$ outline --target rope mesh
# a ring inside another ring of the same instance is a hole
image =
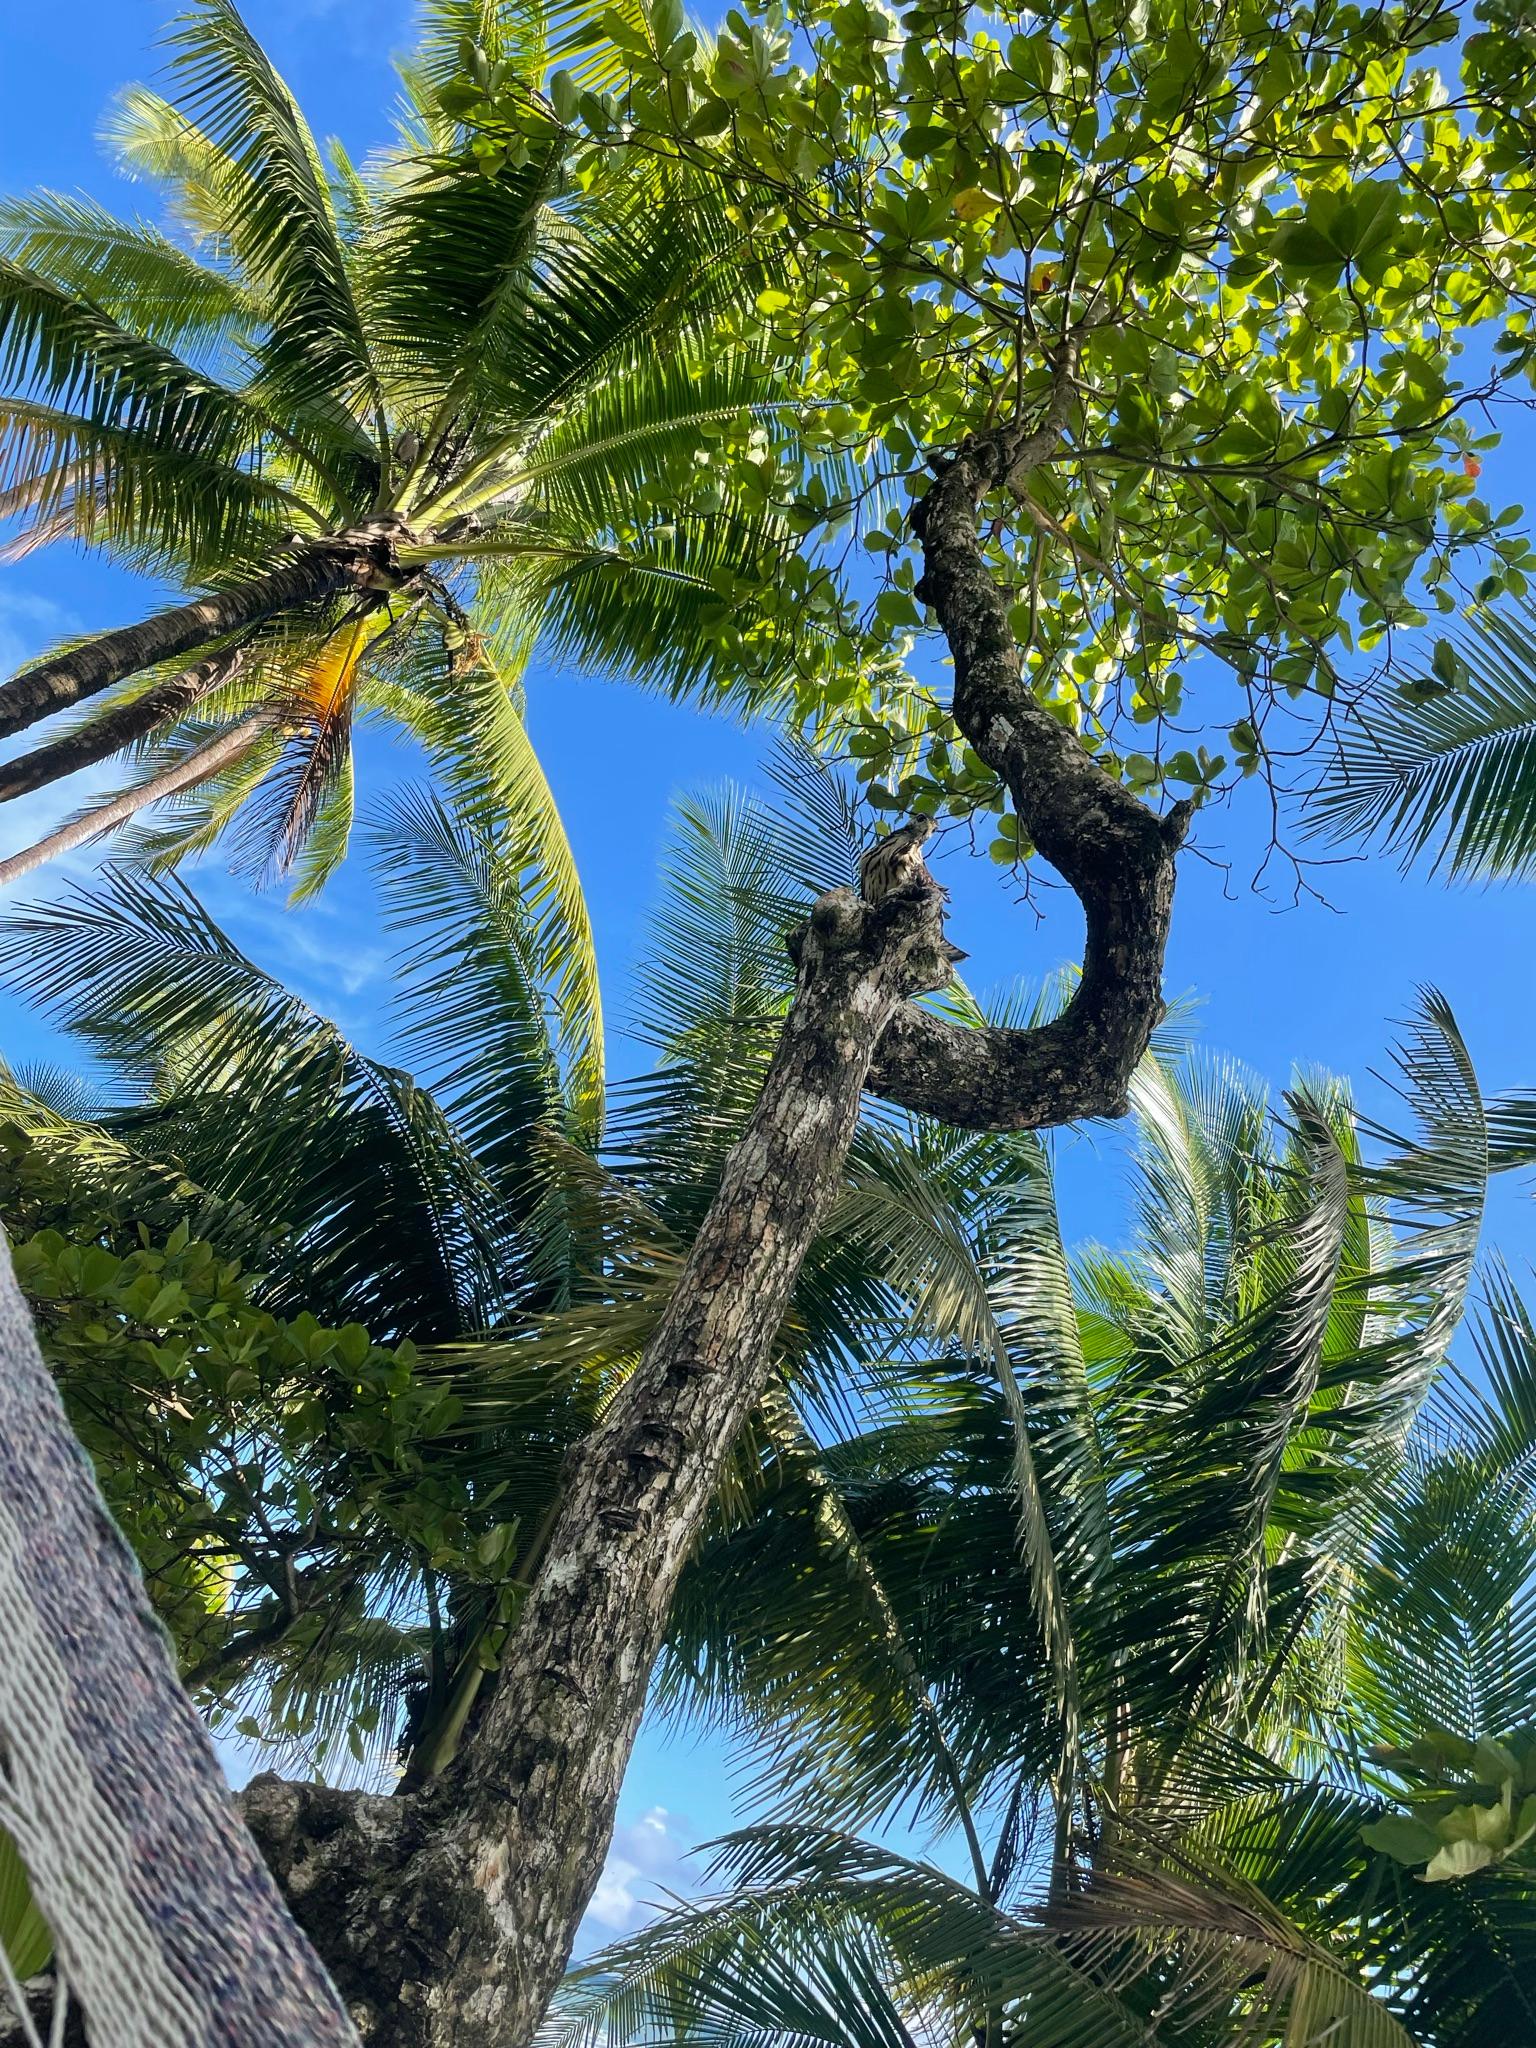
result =
[[[93,2048],[338,2048],[357,2039],[322,1969],[290,1917],[231,1803],[208,1738],[176,1677],[131,1555],[112,1522],[40,1354],[6,1251],[0,1244],[0,1807],[54,1936],[63,1979],[82,2008]],[[62,1987],[53,2030],[62,2036]]]

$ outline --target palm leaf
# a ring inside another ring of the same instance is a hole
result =
[[[482,642],[474,655],[461,664],[420,646],[394,677],[395,688],[373,686],[375,701],[398,717],[422,744],[447,789],[463,829],[496,844],[495,865],[500,876],[518,875],[523,917],[536,945],[540,977],[555,1011],[557,1045],[565,1068],[576,1127],[591,1140],[601,1131],[604,1103],[603,1010],[594,938],[573,852],[552,790],[528,734],[514,688],[516,671],[501,668],[494,647]]]
[[[15,911],[0,931],[0,975],[78,1035],[148,1106],[118,1113],[111,1126],[137,1146],[152,1136],[156,1150],[217,1195],[287,1226],[289,1249],[274,1285],[276,1303],[297,1300],[318,1315],[423,1339],[464,1334],[492,1321],[502,1285],[490,1248],[495,1225],[493,1192],[436,1105],[405,1074],[360,1055],[341,1034],[237,950],[184,888],[111,871],[96,887]]]
[[[937,1869],[834,1831],[783,1827],[744,1830],[720,1843],[711,1876],[735,1879],[730,1895],[676,1911],[578,1969],[558,2001],[548,2038],[575,2048],[646,2041],[704,2041],[722,2048],[764,2048],[853,2041],[869,2048],[913,2048],[917,2039],[961,2040],[984,2030],[987,2015],[1013,2007],[1030,2048],[1151,2048],[1152,2032],[1119,1998],[1092,1983],[1031,1928],[998,1912]]]
[[[280,480],[265,477],[219,451],[208,454],[82,413],[23,399],[0,398],[0,516],[28,522],[7,548],[12,557],[36,542],[72,536],[88,545],[108,545],[124,560],[144,570],[178,573],[196,580],[255,567],[269,559],[273,543],[294,527],[311,528],[320,521],[303,499]]]
[[[201,263],[148,222],[123,222],[84,196],[41,192],[0,203],[0,252],[70,293],[89,300],[112,320],[171,350],[200,347],[219,356],[251,333],[259,317],[256,301],[236,277]]]
[[[1336,763],[1309,805],[1313,829],[1328,836],[1378,845],[1408,866],[1420,860],[1452,879],[1528,877],[1536,867],[1536,612],[1529,601],[1512,601],[1502,610],[1480,610],[1466,624],[1454,683],[1430,695],[1421,683],[1366,700],[1341,729]]]
[[[268,333],[261,355],[262,381],[275,398],[309,402],[321,393],[361,408],[379,423],[381,454],[385,449],[382,397],[318,151],[296,103],[229,0],[197,0],[171,37],[172,65],[188,116],[240,178],[240,234],[242,263],[261,284]]]
[[[552,976],[547,944],[523,893],[524,864],[516,834],[453,814],[427,792],[405,791],[387,805],[372,830],[377,862],[393,905],[392,928],[420,935],[401,961],[400,1005],[407,1044],[427,1065],[434,1091],[511,1211],[526,1210],[541,1185],[532,1150],[540,1124],[566,1122],[566,1103],[546,994]]]

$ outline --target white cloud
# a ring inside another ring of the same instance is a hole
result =
[[[578,1952],[584,1952],[637,1929],[669,1903],[667,1895],[693,1889],[686,1859],[697,1838],[689,1820],[654,1805],[637,1820],[617,1827],[605,1866],[578,1937]]]
[[[253,892],[247,878],[233,880],[211,866],[188,875],[214,915],[243,944],[249,941],[254,958],[278,972],[321,1011],[339,1023],[337,995],[349,999],[378,977],[392,958],[390,947],[381,941],[349,938],[344,933],[356,914],[344,912],[323,899],[309,903],[296,913],[287,909],[284,895],[275,889],[269,894]]]

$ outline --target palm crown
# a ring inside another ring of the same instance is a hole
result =
[[[781,534],[770,502],[727,492],[675,501],[727,426],[774,416],[761,367],[712,338],[717,315],[750,282],[751,266],[720,197],[635,162],[573,187],[559,127],[512,155],[478,156],[441,98],[467,38],[510,76],[539,80],[548,62],[545,13],[478,0],[434,0],[406,87],[398,142],[359,170],[335,145],[326,164],[290,94],[228,0],[200,0],[172,37],[177,100],[130,92],[112,130],[124,166],[164,190],[180,233],[116,219],[87,200],[39,195],[0,210],[0,513],[19,523],[18,548],[69,536],[201,594],[137,625],[64,648],[0,688],[0,731],[13,732],[107,691],[68,731],[6,766],[0,799],[125,750],[145,758],[148,774],[70,829],[0,867],[7,877],[161,799],[171,822],[147,841],[162,858],[207,845],[260,787],[259,823],[246,822],[244,858],[258,870],[298,866],[298,887],[317,887],[344,852],[352,809],[351,730],[359,712],[385,717],[416,737],[447,774],[481,778],[502,813],[527,816],[529,774],[515,688],[532,643],[681,691],[771,680],[772,654],[753,648],[741,596],[766,571]]]

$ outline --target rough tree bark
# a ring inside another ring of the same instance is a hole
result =
[[[0,738],[7,737],[156,664],[180,658],[265,619],[354,590],[398,587],[403,578],[396,562],[396,548],[405,531],[397,520],[380,520],[351,531],[306,544],[291,560],[232,588],[160,612],[136,624],[101,634],[32,665],[0,686]]]
[[[1032,1030],[967,1030],[906,1005],[883,1037],[871,1073],[871,1090],[942,1121],[976,1129],[1037,1128],[1091,1116],[1124,1114],[1126,1087],[1162,1015],[1161,974],[1174,890],[1175,859],[1192,811],[1182,802],[1160,818],[1099,766],[1079,741],[1039,702],[1025,680],[1004,597],[985,561],[978,531],[978,511],[986,496],[1017,487],[1058,446],[1071,396],[1071,357],[1060,365],[1055,394],[1040,426],[1007,426],[964,444],[915,509],[914,523],[925,561],[916,594],[933,608],[954,660],[953,715],[964,737],[1006,785],[1023,831],[1074,890],[1085,913],[1085,947],[1079,986],[1059,1019]]]
[[[947,975],[940,897],[915,854],[923,828],[912,829],[892,892],[889,863],[866,868],[866,902],[839,891],[817,904],[799,952],[800,984],[763,1092],[683,1271],[665,1320],[633,1379],[570,1463],[560,1517],[513,1639],[493,1703],[447,1773],[419,1793],[388,1799],[259,1779],[242,1798],[246,1819],[293,1909],[335,1978],[361,2035],[378,2048],[524,2048],[562,1971],[608,1844],[620,1784],[674,1587],[729,1448],[764,1386],[775,1332],[842,1166],[865,1084],[907,1106],[976,1128],[1019,1128],[1123,1111],[1129,1079],[1162,1013],[1160,975],[1185,808],[1159,819],[1114,781],[1033,698],[978,536],[983,500],[1019,484],[1058,444],[1071,400],[1070,362],[1062,362],[1053,398],[1038,427],[1010,425],[966,442],[940,469],[914,520],[925,556],[920,592],[935,611],[955,659],[955,719],[978,753],[1005,780],[1027,833],[1083,901],[1087,932],[1082,982],[1062,1017],[1037,1031],[956,1030],[906,1000]]]
[[[757,1103],[681,1272],[669,1307],[637,1370],[569,1462],[560,1512],[484,1722],[457,1763],[423,1795],[408,1871],[393,1864],[402,1840],[394,1823],[377,1888],[346,1883],[384,1820],[375,1806],[346,1819],[327,1842],[314,1838],[340,1811],[322,1795],[258,1785],[247,1798],[246,1815],[368,2040],[395,2048],[482,2048],[529,2039],[558,1981],[608,1846],[616,1801],[676,1584],[731,1447],[768,1382],[774,1340],[805,1257],[839,1182],[873,1049],[901,1001],[948,981],[951,953],[942,935],[941,893],[916,859],[897,891],[872,904],[838,890],[818,901],[798,948],[798,990]]]

